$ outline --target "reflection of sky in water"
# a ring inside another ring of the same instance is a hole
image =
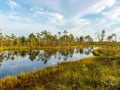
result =
[[[41,60],[42,58],[41,57],[43,54],[44,56],[44,51],[42,50],[39,51],[39,55],[37,55],[35,59],[33,61],[28,58],[30,57],[29,54],[27,54],[23,57],[19,55],[17,57],[17,55],[15,56],[14,54],[14,60],[13,60],[9,58],[10,59],[5,59],[5,57],[2,61],[1,63],[0,61],[1,66],[0,67],[0,78],[2,78],[8,75],[17,75],[21,73],[22,72],[28,72],[39,69],[49,66],[53,65],[57,65],[57,64],[65,61],[67,61],[65,62],[78,60],[85,57],[91,56],[93,55],[92,52],[87,49],[84,49],[82,53],[79,53],[81,52],[76,50],[78,49],[74,49],[72,53],[70,53],[72,54],[68,53],[63,56],[64,55],[59,52],[61,51],[57,51],[53,54],[48,57],[47,61],[43,61]],[[3,56],[8,55],[8,52],[3,52],[4,55]],[[67,52],[69,52],[68,50]],[[2,55],[2,53],[0,54]],[[40,58],[41,58],[40,60],[39,58]],[[45,57],[44,58],[45,60]]]

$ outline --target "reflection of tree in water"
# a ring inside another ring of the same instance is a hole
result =
[[[92,49],[90,48],[78,48],[78,50],[77,48],[75,52],[77,55],[77,53],[89,55],[92,51]]]
[[[78,53],[83,54],[83,53],[87,55],[89,55],[92,51],[92,49],[90,48],[87,49],[87,48],[82,49],[84,48],[79,48],[77,49],[63,49],[55,50],[49,49],[41,50],[37,50],[23,51],[10,51],[0,52],[0,62],[2,62],[4,60],[16,60],[17,57],[23,57],[23,58],[27,56],[25,55],[28,55],[30,60],[33,61],[37,58],[37,60],[42,61],[46,64],[49,59],[53,56],[55,60],[56,59],[60,60],[62,57],[63,60],[67,60],[69,56],[71,58],[75,52],[77,54]]]
[[[45,49],[44,51],[39,53],[38,58],[38,60],[44,61],[45,65],[46,64],[48,60],[49,60],[51,56],[55,56],[57,51],[58,50],[54,50],[50,49],[49,50]]]
[[[58,55],[58,60],[62,59],[61,58],[61,55],[59,51],[57,55]]]
[[[20,51],[19,53],[21,57],[25,57],[27,55],[28,51]]]
[[[18,56],[25,57],[28,52],[29,51],[8,51],[10,52],[6,52],[2,53],[5,55],[3,55],[4,59],[8,60],[9,59],[14,60],[16,56],[17,57],[20,57]]]
[[[83,48],[80,48],[79,50],[80,54],[83,54],[84,52]]]
[[[59,52],[60,52],[63,57],[64,55],[64,58],[62,59],[67,60],[69,58],[67,57],[72,57],[74,52],[74,49],[66,49],[62,50],[59,50]],[[59,58],[60,58],[60,57],[59,56]]]
[[[3,54],[4,55],[3,53],[0,53],[0,61],[1,63],[4,58]],[[1,65],[0,64],[0,66],[1,66]]]
[[[92,52],[92,49],[90,48],[86,49],[85,50],[85,54],[88,55]]]
[[[75,53],[78,54],[79,53],[79,49],[76,49]]]
[[[37,58],[36,57],[39,53],[39,51],[37,50],[31,50],[28,52],[29,58],[32,62],[33,61]]]
[[[14,60],[16,58],[13,56],[12,55],[11,60]]]
[[[41,59],[39,59],[45,63],[43,64],[46,64],[48,59],[49,59],[49,55],[48,57],[49,53],[48,55],[47,52],[45,52],[41,54]]]
[[[47,56],[47,58],[50,58],[51,56],[55,56],[57,52],[57,50],[53,50],[51,49],[49,50],[44,50],[45,56]]]
[[[32,50],[28,51],[11,51],[1,52],[0,55],[0,62],[2,62],[4,60],[15,60],[16,57],[24,57],[28,54],[29,55],[29,59],[33,61],[33,59],[34,61],[36,57],[39,53],[39,51],[35,50]]]
[[[19,56],[20,51],[14,51],[14,55]]]
[[[63,50],[59,50],[59,51],[63,57],[64,60],[67,60],[68,56],[68,54],[69,54],[67,49],[61,49]]]
[[[0,54],[0,62],[4,61],[2,60],[7,60],[8,56],[8,55],[3,52]]]
[[[15,55],[14,51],[9,51],[11,52],[8,52],[6,60],[10,59],[13,60],[15,59]]]
[[[74,53],[74,49],[69,49],[69,56],[72,57]]]

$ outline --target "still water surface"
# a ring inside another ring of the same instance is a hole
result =
[[[77,49],[67,49],[51,50],[53,49],[45,50],[46,49],[41,50],[37,50],[21,51],[8,51],[0,52],[0,78],[3,78],[8,75],[15,76],[13,75],[18,75],[22,72],[31,72],[31,71],[40,69],[53,65],[57,65],[62,62],[66,62],[70,61],[79,60],[79,59],[91,56],[93,56],[92,51],[94,49],[90,48],[79,48]]]

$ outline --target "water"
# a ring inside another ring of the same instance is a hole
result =
[[[0,78],[3,78],[8,75],[12,76],[17,75],[18,75],[22,72],[31,72],[31,71],[40,69],[53,65],[57,65],[62,62],[66,62],[70,61],[79,60],[79,59],[91,56],[93,56],[92,51],[94,49],[90,48],[79,48],[77,49],[67,49],[51,50],[53,49],[45,50],[46,49],[42,50],[38,50],[22,51],[8,51],[0,52]]]

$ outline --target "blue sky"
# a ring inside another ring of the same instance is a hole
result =
[[[55,34],[60,31],[62,32],[65,30],[66,30],[70,33],[74,34],[76,36],[86,35],[88,34],[94,36],[96,32],[101,32],[102,29],[106,30],[106,34],[108,35],[114,33],[118,35],[120,35],[120,0],[1,0],[0,3],[0,29],[2,30],[3,34],[9,34],[13,33],[16,35],[27,35],[33,32],[35,33],[40,32],[43,30],[47,30],[52,33]]]

